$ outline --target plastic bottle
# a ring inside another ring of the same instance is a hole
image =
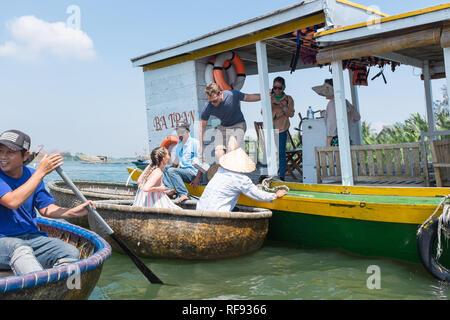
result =
[[[307,110],[307,117],[308,119],[312,119],[314,118],[312,108],[310,105]]]

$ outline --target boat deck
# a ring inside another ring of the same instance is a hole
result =
[[[369,181],[355,182],[354,185],[357,186],[365,186],[374,187],[378,186],[401,187],[426,187],[425,183],[421,182],[404,180],[400,183],[397,181]],[[267,172],[266,168],[259,164],[258,163],[256,170],[248,175],[256,185],[259,183],[259,179],[263,172]],[[286,173],[285,180],[286,182],[297,183],[303,183],[303,177],[298,174],[298,172],[295,172],[297,179],[295,179],[288,173]],[[330,181],[324,182],[323,184],[337,185],[341,185],[341,181]]]
[[[348,194],[337,192],[333,189],[338,186],[342,186],[340,182],[335,182],[333,183],[326,183],[318,185],[326,186],[328,185],[331,187],[329,191],[293,190],[289,191],[288,196],[303,198],[350,201],[370,203],[397,204],[431,205],[436,206],[441,202],[442,197],[434,196],[413,196],[385,195],[377,195],[371,194],[370,196],[366,194]],[[355,187],[391,187],[398,188],[425,187],[425,185],[420,183],[412,183],[405,180],[405,183],[379,182],[374,183],[368,182],[355,183]],[[252,179],[253,183],[258,184],[260,183],[261,172],[264,172],[264,168],[259,164],[256,171],[246,175]],[[285,183],[302,183],[302,178],[294,179],[291,175],[287,174]]]

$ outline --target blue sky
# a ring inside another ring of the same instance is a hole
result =
[[[2,114],[0,121],[0,131],[14,128],[30,133],[33,149],[39,144],[44,144],[46,148],[93,154],[104,154],[116,157],[132,156],[146,148],[147,134],[145,108],[143,74],[141,69],[132,67],[130,58],[173,45],[231,25],[293,4],[298,1],[278,0],[239,1],[230,0],[225,3],[201,0],[191,1],[87,1],[30,1],[3,1],[0,6],[0,103]],[[423,84],[420,80],[420,70],[403,66],[393,73],[387,72],[388,85],[384,84],[380,78],[360,90],[361,112],[363,120],[370,122],[374,127],[406,119],[411,112],[425,113]],[[311,86],[319,84],[330,75],[325,68],[281,74],[287,81],[287,93],[292,95],[296,103],[296,110],[304,114],[310,104],[315,109],[325,108],[325,101],[311,91]],[[383,12],[393,14],[410,11],[444,3],[436,0],[378,1],[360,0],[356,3],[368,6],[375,5]],[[49,39],[46,34],[62,29],[72,14],[66,12],[70,4],[80,7],[80,32]],[[259,104],[243,104],[243,111],[250,122],[258,117]],[[257,80],[250,76],[241,91],[251,93],[258,92]],[[433,81],[434,99],[441,98],[440,89],[444,81]],[[270,74],[271,80],[279,74]],[[31,27],[36,33],[30,32]]]

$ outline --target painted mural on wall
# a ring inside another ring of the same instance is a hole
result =
[[[178,121],[187,121],[192,125],[194,122],[194,109],[186,111],[180,112],[174,112],[167,114],[155,115],[153,119],[153,128],[155,131],[170,130],[174,130]]]
[[[187,121],[191,126],[191,132],[195,133],[194,128],[196,111],[192,108],[189,107],[184,110],[174,111],[167,108],[158,108],[158,111],[150,112],[148,113],[149,137],[149,146],[151,151],[154,148],[159,146],[161,143],[167,136],[176,134],[175,130],[177,122],[182,121]]]

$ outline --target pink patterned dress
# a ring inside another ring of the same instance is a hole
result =
[[[162,208],[181,209],[175,203],[171,201],[169,197],[163,192],[145,192],[142,188],[138,188],[133,204],[133,206],[145,207],[156,208]],[[160,184],[159,186],[161,186],[161,182]]]

